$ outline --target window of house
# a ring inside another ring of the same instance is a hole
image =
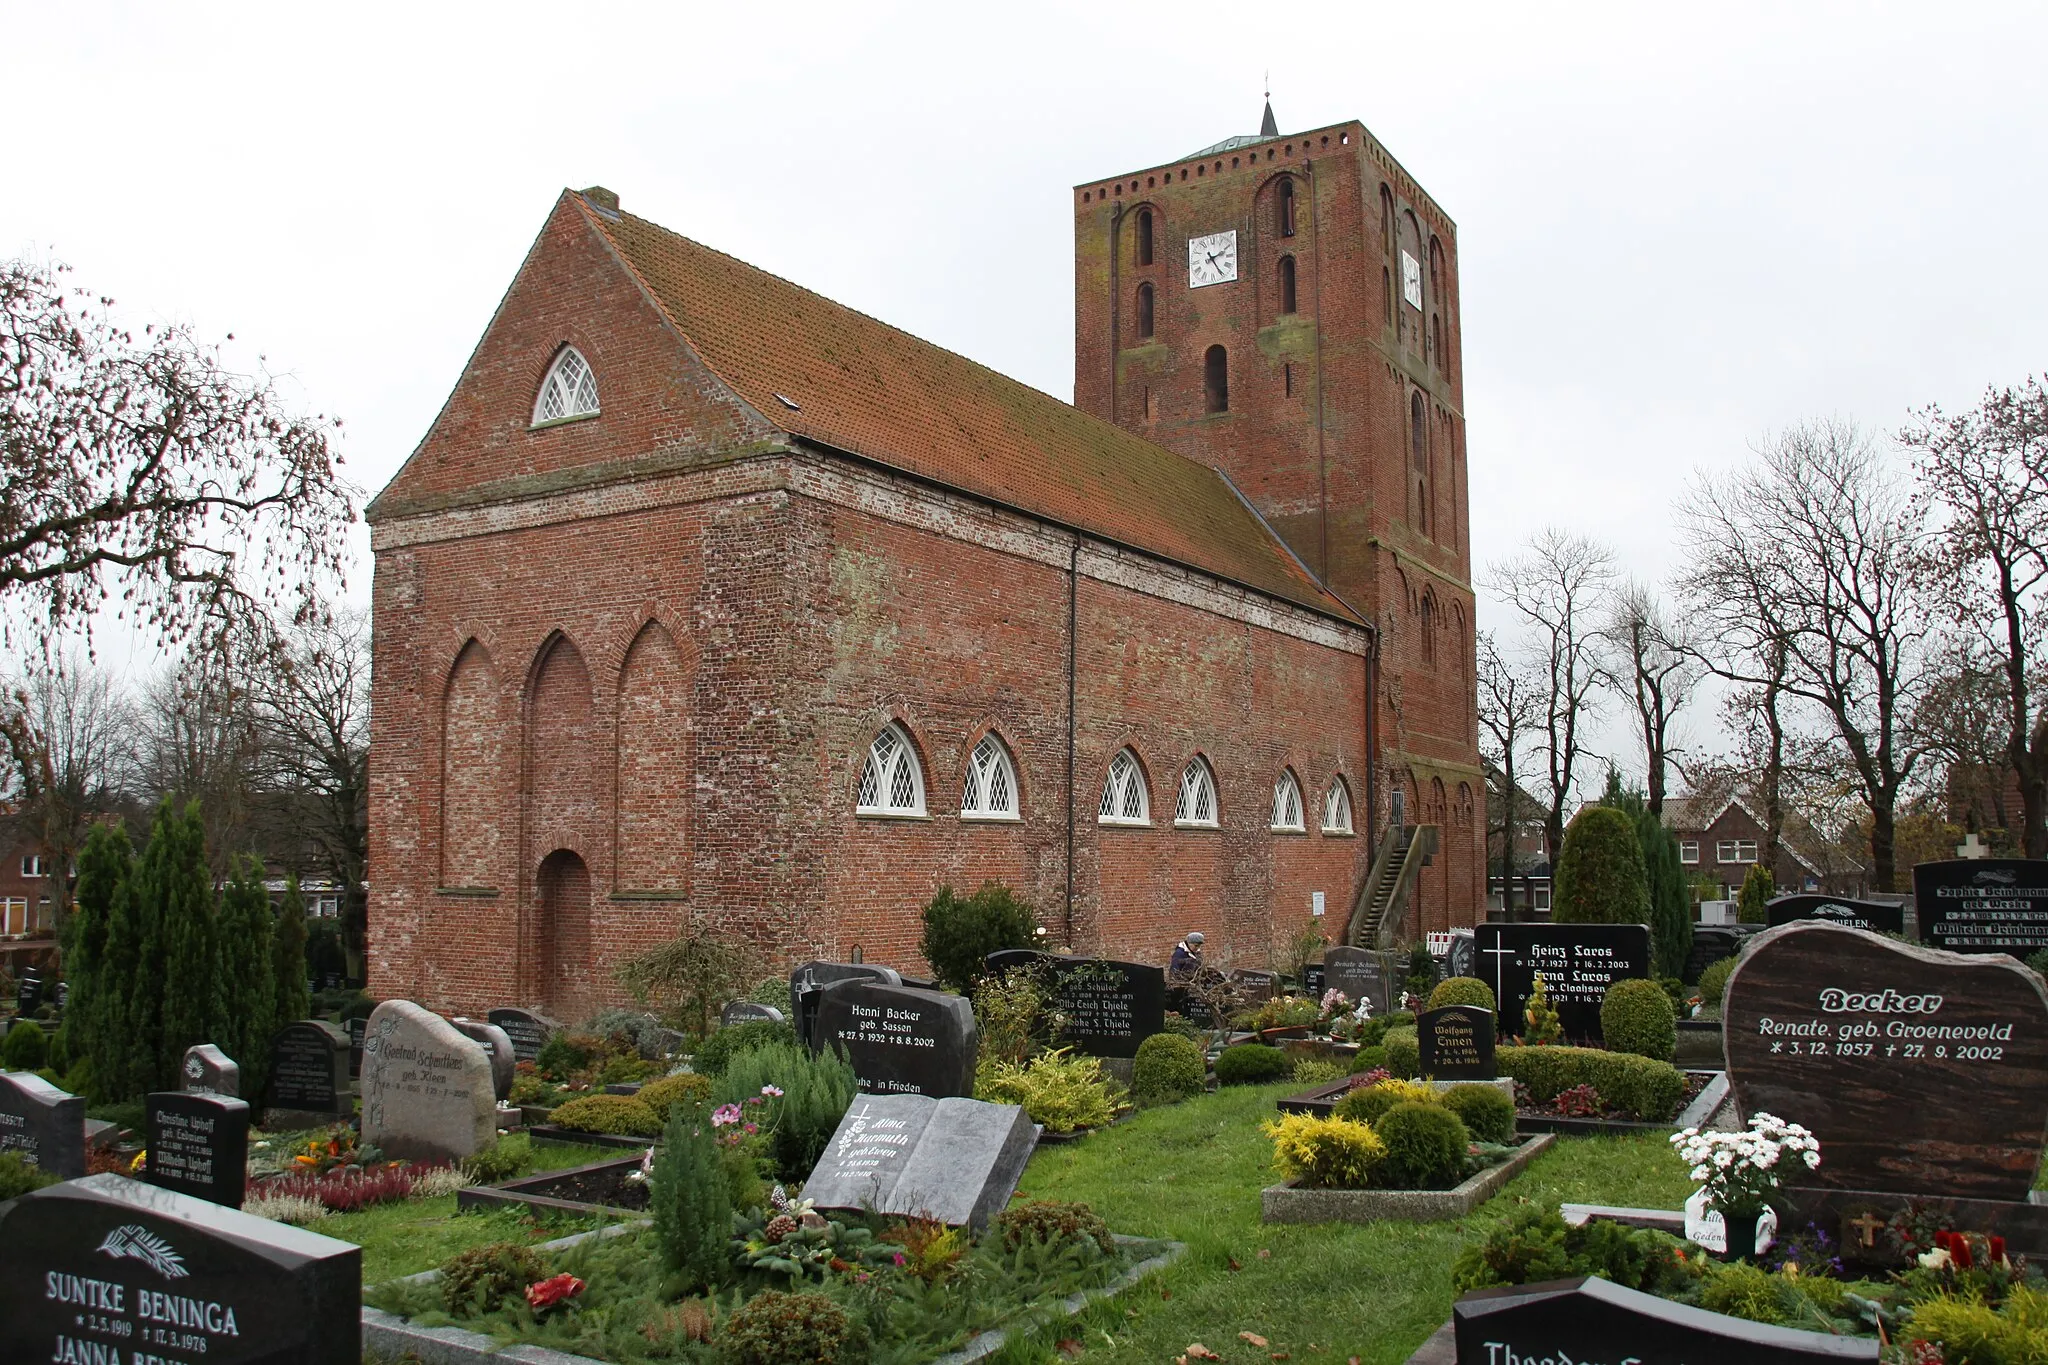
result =
[[[1352,805],[1347,783],[1340,776],[1334,778],[1326,794],[1322,824],[1324,833],[1349,834],[1353,832]]]
[[[994,734],[983,736],[972,752],[966,772],[960,813],[963,819],[1019,819],[1019,805],[1015,770],[1005,746]]]
[[[1175,814],[1175,824],[1180,826],[1213,827],[1218,824],[1217,802],[1213,775],[1206,761],[1198,756],[1189,762],[1181,774]]]
[[[1150,207],[1138,210],[1136,229],[1135,256],[1137,266],[1150,266],[1153,262],[1153,215]]]
[[[857,798],[857,813],[871,815],[920,816],[925,813],[925,800],[920,765],[907,735],[900,726],[892,723],[882,729],[873,741],[862,771]]]
[[[1757,862],[1757,841],[1749,839],[1717,840],[1717,862],[1725,864],[1748,864]]]
[[[1149,798],[1142,769],[1133,750],[1126,748],[1117,753],[1111,761],[1098,812],[1099,823],[1108,824],[1139,825],[1149,824]]]
[[[1301,788],[1292,770],[1283,769],[1274,789],[1271,828],[1276,831],[1300,832],[1305,829]]]
[[[1229,405],[1227,350],[1221,345],[1213,345],[1206,351],[1204,366],[1205,412],[1215,413],[1228,411]]]
[[[1288,238],[1296,234],[1296,206],[1293,181],[1291,177],[1283,176],[1277,188],[1278,202],[1279,231],[1281,236]]]
[[[565,418],[597,413],[599,409],[598,394],[593,372],[575,347],[565,347],[556,359],[542,383],[535,407],[533,421],[536,425]]]
[[[1297,310],[1296,271],[1295,258],[1290,255],[1281,257],[1279,264],[1279,279],[1280,313],[1285,314],[1294,314]]]
[[[1136,306],[1136,316],[1137,334],[1141,339],[1150,339],[1154,334],[1154,287],[1150,282],[1140,284],[1137,291]]]
[[[30,932],[29,905],[26,898],[18,897],[0,898],[0,934],[13,935],[22,935]]]
[[[48,875],[45,857],[39,854],[25,855],[21,858],[21,875],[25,878],[41,878]]]
[[[1696,840],[1679,840],[1679,856],[1681,864],[1692,865],[1697,865],[1699,861],[1700,842]]]

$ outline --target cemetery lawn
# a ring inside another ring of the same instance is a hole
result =
[[[1200,1341],[1230,1365],[1265,1363],[1280,1353],[1301,1364],[1398,1365],[1448,1318],[1452,1301],[1451,1264],[1459,1250],[1520,1203],[1587,1202],[1676,1209],[1693,1188],[1664,1136],[1561,1139],[1493,1199],[1460,1222],[1293,1225],[1261,1224],[1259,1190],[1279,1180],[1270,1165],[1271,1144],[1258,1125],[1277,1115],[1273,1102],[1295,1086],[1228,1087],[1214,1095],[1152,1110],[1074,1144],[1038,1148],[1021,1182],[1019,1197],[1088,1201],[1116,1232],[1180,1240],[1189,1248],[1182,1260],[1137,1288],[1006,1351],[1003,1360],[1170,1361]],[[1264,1348],[1241,1339],[1241,1331],[1267,1338]]]

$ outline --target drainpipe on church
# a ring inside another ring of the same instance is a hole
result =
[[[1071,542],[1068,582],[1066,760],[1066,830],[1064,940],[1069,951],[1073,948],[1074,926],[1074,866],[1076,831],[1076,796],[1074,786],[1076,761],[1077,631],[1077,578],[1080,537],[1076,532]]]

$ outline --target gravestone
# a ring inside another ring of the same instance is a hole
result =
[[[146,1095],[146,1149],[144,1179],[152,1185],[228,1207],[239,1208],[244,1200],[250,1114],[249,1106],[239,1098],[184,1092],[158,1092]]]
[[[1453,1305],[1457,1365],[1553,1365],[1634,1362],[1638,1365],[1705,1365],[1709,1362],[1741,1362],[1745,1365],[1816,1365],[1820,1362],[1878,1361],[1877,1338],[1852,1338],[1757,1323],[1712,1312],[1623,1287],[1593,1275],[1470,1292]]]
[[[1231,972],[1231,978],[1241,1001],[1247,1007],[1257,1006],[1275,998],[1279,991],[1279,978],[1275,972],[1246,970]]]
[[[1808,1127],[1821,1142],[1822,1165],[1787,1182],[1809,1187],[2017,1201],[2028,1198],[2048,1135],[2048,992],[2032,972],[2007,959],[1949,953],[1818,922],[1798,922],[1759,934],[1730,977],[1723,1010],[1728,1074],[1737,1110],[1744,1118],[1761,1111]]]
[[[1447,958],[1447,972],[1451,976],[1476,977],[1478,969],[1477,942],[1471,931],[1459,932],[1454,930]]]
[[[213,1044],[199,1044],[187,1049],[181,1067],[180,1088],[187,1093],[216,1095],[240,1099],[241,1078],[239,1065]]]
[[[493,1065],[485,1049],[441,1017],[408,1000],[386,1000],[370,1015],[362,1074],[362,1141],[381,1148],[390,1158],[459,1161],[495,1141],[497,1133]]]
[[[1902,904],[1866,901],[1808,893],[1794,893],[1773,898],[1765,907],[1768,926],[1773,927],[1804,920],[1819,920],[1850,928],[1881,932],[1902,933],[1904,926],[1904,908]]]
[[[1301,977],[1302,993],[1319,1001],[1326,990],[1325,979],[1325,971],[1323,963],[1304,963]]]
[[[452,1021],[453,1027],[485,1049],[491,1063],[494,1100],[501,1101],[508,1099],[515,1075],[516,1055],[508,1035],[497,1026],[459,1017]]]
[[[848,980],[874,981],[893,986],[903,985],[900,974],[889,968],[856,963],[820,962],[806,963],[794,969],[790,976],[791,1018],[799,1039],[816,1047],[813,1028],[822,989],[836,982]]]
[[[325,1021],[305,1020],[286,1025],[273,1036],[265,1102],[265,1125],[275,1129],[310,1128],[331,1124],[354,1113],[349,1086],[349,1042],[346,1033]]]
[[[1566,1039],[1573,1042],[1601,1040],[1600,1005],[1609,986],[1621,980],[1650,977],[1650,934],[1647,925],[1516,923],[1479,925],[1475,930],[1480,965],[1476,976],[1494,989],[1501,1026],[1520,1034],[1537,973],[1542,973],[1549,1001],[1556,1010]]]
[[[1375,950],[1339,945],[1325,949],[1323,967],[1323,988],[1339,990],[1352,1002],[1367,1001],[1374,1016],[1386,1013],[1396,1004],[1393,982],[1380,954]]]
[[[990,954],[985,962],[993,972],[1019,967],[1041,967],[1048,975],[1055,1006],[1069,1018],[1064,1037],[1083,1055],[1111,1058],[1132,1058],[1145,1038],[1164,1030],[1167,990],[1164,969],[1148,965],[1102,959],[1067,957],[1018,948]]]
[[[229,1365],[357,1365],[362,1360],[360,1247],[110,1173],[40,1189],[0,1206],[0,1360]]]
[[[57,1009],[60,1014],[66,1007],[68,1001],[69,987],[69,980],[60,980],[56,986],[52,998]]]
[[[2008,953],[2020,959],[2048,947],[2048,860],[2006,859],[1960,859],[1918,864],[1914,869],[1915,907],[1920,940],[1929,946],[1964,953]]]
[[[894,1094],[856,1097],[804,1185],[804,1195],[820,1207],[866,1209],[881,1213],[923,1217],[979,1229],[1009,1202],[1037,1140],[1037,1130],[1021,1108],[956,1097],[937,1099],[916,1095]]]
[[[781,1023],[785,1021],[783,1013],[775,1007],[750,1001],[733,1001],[727,1003],[721,1011],[721,1026],[727,1027],[750,1022],[764,1022]]]
[[[71,1179],[86,1174],[85,1099],[65,1092],[30,1072],[0,1072],[0,1152],[16,1152],[26,1161],[60,1178]]]
[[[490,1010],[487,1015],[488,1022],[504,1031],[512,1044],[516,1062],[534,1062],[549,1039],[563,1028],[560,1023],[536,1011],[510,1007],[501,1007]]]
[[[350,1043],[349,1077],[353,1080],[359,1077],[364,1043],[367,1030],[367,1017],[355,1017],[346,1021],[345,1028]]]
[[[1736,928],[1695,925],[1693,931],[1692,946],[1682,974],[1685,981],[1695,983],[1712,963],[1735,955],[1744,933]]]
[[[17,979],[17,1015],[21,1018],[30,1018],[42,1004],[44,983],[39,969],[35,967],[26,967]]]
[[[1417,1017],[1419,1066],[1422,1076],[1438,1080],[1490,1080],[1496,1078],[1495,1039],[1496,1026],[1494,1012],[1477,1006],[1451,1005],[1424,1012]]]
[[[820,1052],[829,1046],[845,1050],[864,1093],[911,1093],[934,1097],[967,1096],[973,1092],[978,1036],[971,1006],[964,997],[895,986],[875,981],[843,980],[820,990],[811,1046]]]

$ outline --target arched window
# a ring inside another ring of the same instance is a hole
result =
[[[906,733],[892,722],[880,731],[874,740],[863,768],[857,798],[857,813],[879,815],[924,815],[925,803],[922,775],[918,759]]]
[[[1421,656],[1426,665],[1434,668],[1436,661],[1435,603],[1433,594],[1425,591],[1420,604],[1419,621]]]
[[[1383,183],[1380,187],[1380,200],[1382,219],[1382,237],[1383,253],[1390,259],[1393,255],[1395,239],[1395,214],[1393,198],[1388,186]]]
[[[1292,177],[1282,176],[1277,188],[1277,204],[1280,235],[1284,237],[1294,236],[1296,231],[1296,203]]]
[[[1295,258],[1291,255],[1281,257],[1279,264],[1279,278],[1280,310],[1281,314],[1294,314],[1297,310],[1296,267]]]
[[[1390,269],[1383,267],[1382,274],[1384,312],[1386,325],[1391,326],[1395,323],[1395,311]]]
[[[1325,833],[1340,834],[1349,834],[1353,832],[1352,804],[1348,786],[1342,776],[1333,779],[1327,792],[1323,811],[1322,828]]]
[[[1149,823],[1149,797],[1142,769],[1133,750],[1126,748],[1119,751],[1111,761],[1098,812],[1099,823],[1121,825],[1143,825]]]
[[[1219,344],[1209,347],[1205,355],[1204,373],[1205,411],[1212,413],[1229,411],[1228,365],[1226,348]]]
[[[596,413],[599,409],[598,393],[593,371],[575,347],[564,347],[551,366],[543,381],[535,404],[533,420],[534,425],[570,417]]]
[[[1153,214],[1149,207],[1138,209],[1135,237],[1135,264],[1139,266],[1148,266],[1153,264],[1154,255],[1153,232]]]
[[[971,754],[965,775],[960,814],[963,819],[1014,820],[1020,818],[1017,785],[1014,767],[1004,744],[992,733],[982,738]]]
[[[1303,802],[1299,782],[1291,769],[1284,769],[1274,787],[1271,828],[1276,831],[1304,831]]]
[[[1431,362],[1440,370],[1444,368],[1441,350],[1441,334],[1439,316],[1433,313],[1430,320],[1429,347]]]
[[[1215,827],[1218,823],[1216,792],[1213,775],[1206,761],[1197,755],[1184,769],[1180,777],[1175,816],[1176,826]]]
[[[1137,335],[1143,339],[1150,339],[1154,334],[1154,286],[1148,282],[1139,284],[1136,299],[1136,315]]]
[[[1418,390],[1411,394],[1411,456],[1415,471],[1420,474],[1426,470],[1427,458],[1426,410],[1422,393]]]

